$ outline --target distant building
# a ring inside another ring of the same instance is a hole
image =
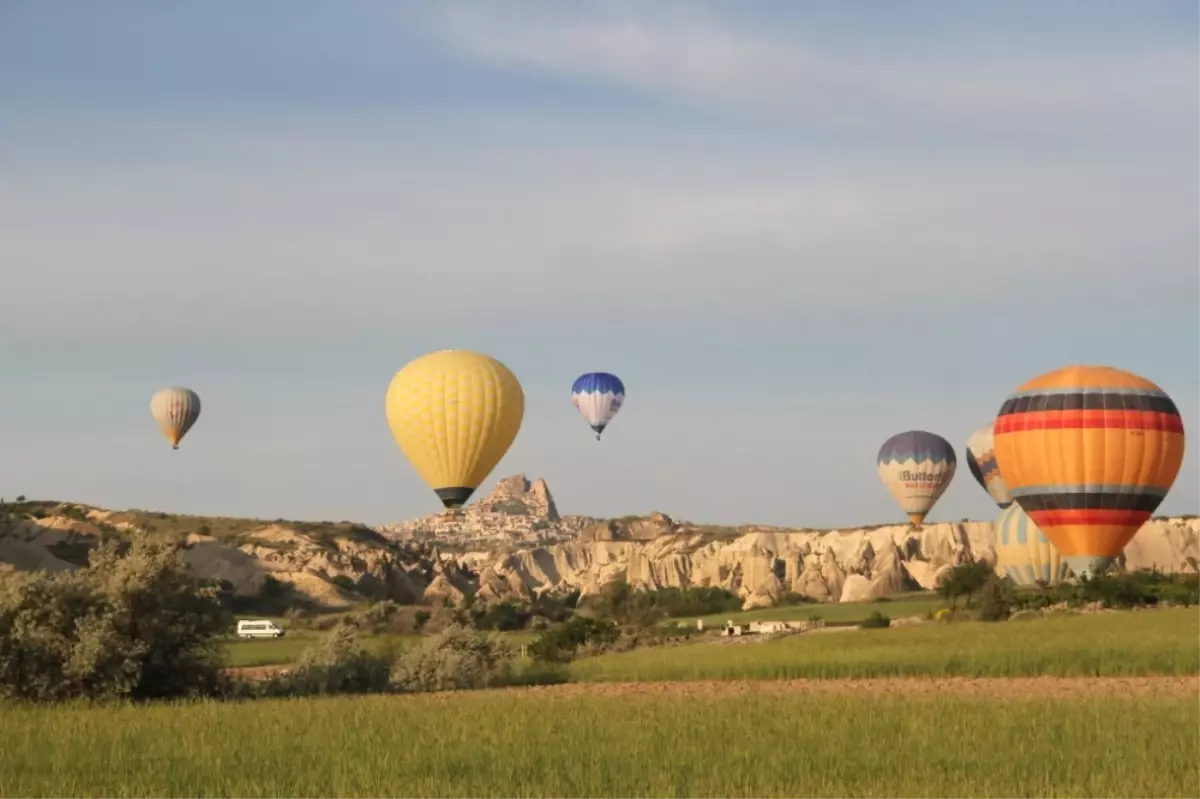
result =
[[[722,630],[722,636],[740,636],[746,634],[756,634],[765,635],[789,632],[803,632],[824,627],[824,620],[809,620],[795,621],[783,620],[753,621],[746,625],[734,624],[731,620],[727,620]]]

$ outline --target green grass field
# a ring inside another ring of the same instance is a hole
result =
[[[292,664],[299,658],[305,649],[319,642],[323,633],[307,631],[290,632],[280,639],[253,639],[247,640],[231,639],[225,643],[226,662],[229,667],[243,668],[247,667]],[[363,637],[367,649],[377,652],[390,648],[401,649],[420,641],[422,636],[415,634],[401,634]],[[515,648],[534,639],[536,633],[521,631],[502,634]]]
[[[851,695],[717,696],[589,696],[581,685],[565,693],[503,691],[436,695],[189,704],[33,707],[0,706],[5,755],[0,760],[0,796],[295,796],[757,796],[1034,796],[1200,796],[1196,757],[1200,742],[1198,703],[1163,697],[1084,699],[855,696]]]
[[[761,643],[732,644],[701,641],[680,646],[644,649],[576,660],[570,667],[572,681],[647,681],[709,679],[763,679],[910,676],[1107,676],[1157,674],[1192,674],[1200,672],[1200,611],[1194,608],[1134,613],[1107,613],[1053,616],[1022,621],[991,623],[976,622],[930,623],[898,628],[799,634]]]
[[[859,623],[874,613],[879,612],[893,619],[912,616],[923,616],[944,606],[944,602],[933,594],[911,595],[886,602],[868,603],[816,603],[774,607],[748,611],[729,612],[674,620],[681,624],[693,627],[698,618],[703,619],[706,627],[721,626],[727,619],[741,624],[753,621],[784,620],[805,620],[815,614],[829,623]]]

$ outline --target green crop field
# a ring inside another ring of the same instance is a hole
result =
[[[1192,674],[1200,672],[1200,610],[1194,609],[1067,615],[997,623],[969,622],[924,624],[887,629],[805,633],[762,642],[738,644],[707,641],[578,659],[570,667],[572,681],[645,681],[711,679],[764,679],[911,676],[1108,676],[1154,674]]]
[[[323,634],[309,631],[301,631],[276,639],[255,639],[245,640],[231,639],[224,644],[227,666],[241,668],[245,667],[285,665],[294,663],[308,647],[319,643]],[[378,652],[388,649],[395,651],[419,642],[422,636],[415,634],[400,634],[396,635],[364,636],[363,641],[367,649]],[[534,639],[535,633],[523,631],[502,634],[515,648]]]
[[[1195,756],[1200,744],[1200,713],[1196,702],[1157,696],[1089,698],[826,695],[588,695],[604,686],[567,686],[567,690],[500,691],[435,695],[184,704],[38,707],[0,706],[5,752],[0,761],[0,796],[447,796],[930,796],[1135,796],[1196,797],[1200,792]]]
[[[815,615],[830,623],[860,622],[877,611],[894,619],[913,616],[923,616],[946,605],[941,599],[931,594],[882,602],[848,603],[810,603],[774,607],[748,611],[737,611],[673,620],[692,627],[698,618],[702,618],[706,627],[721,626],[727,619],[741,624],[753,621],[782,620],[805,620]]]

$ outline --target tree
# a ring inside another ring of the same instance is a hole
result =
[[[386,692],[389,688],[389,675],[393,661],[386,655],[372,654],[362,646],[358,626],[352,622],[342,622],[329,631],[318,643],[303,652],[292,674],[277,677],[260,687],[262,694],[269,696],[287,696]]]
[[[230,617],[222,607],[217,585],[190,577],[179,545],[138,535],[125,553],[116,541],[105,542],[91,552],[88,567],[67,573],[20,573],[0,582],[0,696],[37,700],[125,697],[135,699],[195,696],[219,692],[223,687],[218,636],[229,627]]]
[[[938,594],[951,603],[951,609],[955,611],[957,602],[960,597],[966,597],[966,607],[970,607],[971,596],[983,587],[992,572],[991,568],[983,561],[977,561],[964,564],[951,568],[943,577],[937,587]]]
[[[1015,591],[1011,580],[993,574],[988,577],[980,591],[979,619],[983,621],[1000,621],[1007,620],[1011,615],[1016,605]]]
[[[431,619],[432,615],[430,611],[422,609],[415,612],[413,619],[413,627],[415,632],[421,632],[426,623]]]
[[[515,655],[511,644],[498,636],[478,632],[455,624],[436,635],[425,638],[423,643],[405,652],[397,661],[392,670],[391,677],[393,685],[401,690],[414,692],[484,688],[502,684],[508,680]]]
[[[568,662],[573,659],[579,647],[586,644],[608,644],[617,640],[621,633],[614,622],[585,616],[575,616],[556,629],[546,631],[531,643],[528,650],[531,657],[537,662]]]

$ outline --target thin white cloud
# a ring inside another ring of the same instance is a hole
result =
[[[1080,48],[1022,50],[1018,44],[999,50],[982,24],[975,39],[986,46],[972,47],[971,41],[935,42],[918,54],[871,48],[879,42],[846,47],[846,39],[824,40],[821,30],[793,25],[770,30],[750,29],[734,15],[714,15],[692,4],[574,5],[535,9],[527,5],[517,14],[509,7],[451,4],[426,7],[422,17],[406,16],[405,25],[418,26],[463,56],[506,69],[609,82],[671,99],[742,112],[749,110],[783,114],[817,127],[895,125],[904,128],[933,125],[997,126],[1008,131],[1061,132],[1084,121],[1140,119],[1140,125],[1168,122],[1195,127],[1198,60],[1195,51]]]
[[[454,285],[454,308],[473,319],[542,320],[572,316],[581,286],[615,318],[691,319],[699,312],[728,315],[869,313],[912,300],[963,301],[986,293],[995,302],[1025,294],[1031,282],[1049,290],[1088,278],[1088,292],[1195,290],[1196,201],[1193,182],[1168,164],[1038,158],[944,159],[940,169],[879,156],[825,161],[818,155],[777,151],[716,158],[691,153],[607,151],[597,141],[489,147],[487,159],[432,145],[386,152],[349,134],[290,144],[287,164],[254,158],[281,146],[270,131],[241,139],[238,158],[221,160],[200,144],[179,144],[170,166],[149,159],[32,161],[11,166],[0,192],[0,259],[23,265],[0,300],[6,326],[37,330],[40,312],[21,297],[54,296],[61,331],[158,327],[164,337],[260,329],[259,335],[287,338],[306,328],[313,313],[351,325],[386,316],[398,329],[445,318],[446,285]],[[119,297],[130,305],[123,315],[96,304],[96,296]],[[774,176],[759,169],[764,160],[774,163]],[[212,331],[214,316],[227,322]]]

